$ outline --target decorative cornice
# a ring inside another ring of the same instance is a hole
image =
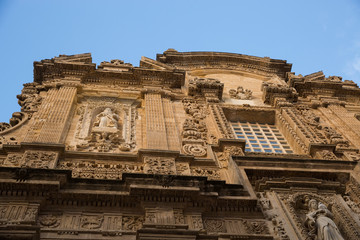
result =
[[[237,69],[245,71],[257,73],[257,74],[270,76],[275,74],[284,79],[286,72],[291,71],[292,64],[287,63],[285,60],[272,59],[268,57],[264,57],[264,58],[239,54],[219,52],[178,52],[172,49],[170,49],[161,54],[157,54],[157,61],[167,64],[167,65],[181,69],[191,70],[199,68],[224,68]]]

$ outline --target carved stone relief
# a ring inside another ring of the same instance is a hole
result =
[[[356,162],[360,161],[360,154],[356,152],[348,151],[349,152],[344,152],[344,155],[346,159],[352,161],[356,161]]]
[[[63,169],[67,169],[72,170],[72,177],[77,178],[83,178],[106,179],[121,179],[124,172],[131,173],[143,173],[143,166],[126,163],[110,163],[98,161],[87,161],[81,162],[63,161],[59,163],[58,168]]]
[[[190,168],[188,163],[176,163],[176,170],[177,174],[184,175],[188,175],[192,174],[190,172]]]
[[[208,138],[208,130],[204,120],[206,116],[207,110],[206,112],[205,106],[198,104],[195,100],[191,99],[184,99],[183,104],[186,112],[191,118],[187,118],[183,124],[182,139],[183,148],[184,153],[198,157],[202,157],[207,155],[207,148],[206,146]]]
[[[360,235],[360,231],[357,229],[356,224],[352,218],[342,206],[336,201],[334,201],[334,195],[323,195],[323,196],[307,192],[298,192],[294,194],[279,194],[280,198],[285,204],[291,216],[294,220],[299,231],[304,239],[357,239]],[[324,224],[331,227],[324,229],[317,228]],[[337,238],[326,238],[330,235],[337,235]],[[326,235],[325,231],[328,231],[328,235]]]
[[[122,225],[122,226],[124,230],[135,231],[141,228],[145,220],[143,216],[123,216]]]
[[[309,211],[306,215],[305,224],[309,230],[308,234],[312,239],[327,240],[336,239],[343,240],[343,238],[335,223],[332,221],[333,215],[327,208],[324,204],[314,199],[310,199],[308,203],[309,207]]]
[[[285,228],[285,222],[283,218],[279,216],[279,214],[278,210],[274,209],[272,205],[265,192],[261,192],[257,193],[259,203],[264,214],[266,219],[271,221],[271,222],[273,226],[273,231],[279,239],[284,240],[290,240],[290,238]]]
[[[17,95],[19,105],[21,106],[21,111],[26,112],[35,112],[37,111],[40,104],[41,104],[42,98],[40,95],[40,92],[45,90],[45,87],[35,82],[31,82],[33,83],[28,83],[24,84],[24,88],[22,89],[22,93],[19,95]]]
[[[228,168],[228,167],[230,156],[244,156],[244,154],[243,150],[239,147],[233,146],[228,146],[230,147],[225,147],[223,152],[217,152],[216,154],[220,168]]]
[[[54,152],[42,151],[32,151],[28,150],[30,151],[25,151],[24,156],[24,164],[29,167],[34,168],[53,168],[56,166],[58,157],[58,153]]]
[[[144,164],[145,162],[144,169],[144,173],[155,174],[176,174],[175,158],[158,157],[146,156],[144,158]]]
[[[2,148],[4,144],[13,145],[17,145],[19,144],[16,138],[15,137],[3,136],[0,135],[0,148]]]
[[[204,225],[207,231],[211,232],[222,233],[236,234],[240,235],[247,234],[262,235],[266,235],[270,234],[270,232],[266,221],[255,219],[244,219],[238,218],[230,219],[232,218],[221,219],[204,219]]]
[[[185,224],[185,220],[184,216],[183,211],[182,209],[173,209],[175,224]]]
[[[130,151],[136,147],[135,140],[135,123],[137,116],[136,107],[126,102],[122,103],[118,98],[102,97],[100,98],[87,98],[78,108],[76,113],[80,116],[75,135],[75,140],[76,144],[68,146],[69,150],[101,152],[117,152]]]
[[[12,130],[17,128],[24,124],[27,120],[31,118],[31,114],[29,114],[21,112],[15,112],[14,114],[13,112],[11,119],[10,117],[9,123],[1,122],[0,123],[0,134],[5,134],[11,131]]]
[[[23,161],[23,154],[8,154],[6,159],[4,161],[4,166],[14,167],[18,167],[22,165]]]
[[[230,97],[234,99],[245,100],[251,100],[252,98],[252,91],[248,89],[245,89],[241,86],[240,86],[236,88],[238,89],[230,89],[229,92]]]
[[[261,89],[262,89],[263,93],[263,99],[264,103],[266,103],[274,105],[276,101],[277,97],[278,98],[286,99],[286,101],[291,102],[297,102],[298,98],[298,93],[297,93],[295,88],[287,86],[287,85],[276,84],[267,82],[263,82]]]
[[[162,207],[158,207],[156,208],[150,208],[146,209],[145,219],[145,223],[151,224],[164,225],[175,224],[175,211],[171,208]],[[180,215],[182,212],[177,211],[177,214],[178,220],[182,220],[178,218],[181,216]]]
[[[56,228],[60,225],[61,221],[61,216],[54,215],[50,214],[51,215],[40,215],[39,218],[39,222],[41,226],[41,227],[50,228]]]
[[[210,111],[220,132],[222,136],[220,137],[231,139],[236,138],[234,134],[233,130],[227,119],[221,106],[217,105],[210,105]]]
[[[281,112],[282,118],[285,124],[288,124],[288,128],[292,130],[293,133],[295,128],[296,130],[295,135],[302,138],[302,139],[308,147],[311,143],[317,144],[335,144],[341,148],[345,148],[349,147],[349,143],[342,135],[337,132],[332,128],[325,124],[320,121],[320,117],[315,114],[312,110],[304,106],[299,106],[296,108],[283,108]],[[317,154],[317,157],[320,158],[326,159],[326,158],[335,160],[337,156],[330,152],[322,152]],[[306,147],[299,144],[305,151]]]
[[[328,150],[323,150],[316,152],[315,158],[316,157],[320,159],[331,160],[339,160],[333,152]]]
[[[209,232],[215,232],[217,233],[226,232],[225,225],[225,221],[222,219],[204,219],[204,225],[205,229]]]
[[[39,151],[27,150],[24,154],[16,153],[12,154],[8,154],[7,157],[4,162],[4,166],[15,167],[20,167],[41,168],[53,168],[56,166],[58,157],[58,153],[57,152],[45,151]]]
[[[37,221],[38,213],[38,204],[24,204],[18,203],[20,204],[12,203],[0,203],[0,225],[26,224],[33,224]]]
[[[189,216],[190,221],[190,225],[191,229],[199,230],[203,230],[204,229],[203,222],[201,215],[191,215],[193,216]]]
[[[103,217],[101,216],[81,216],[80,221],[80,227],[84,229],[97,229],[101,228],[103,221]]]
[[[246,233],[251,234],[270,234],[267,224],[265,221],[261,221],[247,220],[243,220],[243,225],[244,223]]]
[[[193,96],[199,98],[205,98],[207,102],[218,102],[222,100],[222,96],[223,92],[224,84],[219,81],[219,80],[211,78],[196,78],[194,79],[190,79],[188,85],[188,94],[189,96]]]
[[[360,203],[355,203],[357,202],[352,201],[350,196],[344,196],[343,198],[345,202],[354,214],[355,216],[356,214],[357,219],[360,220]]]
[[[195,167],[191,168],[191,174],[195,176],[205,176],[212,180],[219,180],[221,179],[219,171],[214,169],[206,169],[202,167]]]
[[[80,232],[101,231],[102,235],[109,236],[116,236],[121,235],[122,230],[129,231],[135,231],[142,227],[144,220],[144,216],[124,216],[116,214],[74,213],[46,213],[39,216],[38,221],[42,229],[48,231],[56,231],[57,234],[66,235],[78,234]]]

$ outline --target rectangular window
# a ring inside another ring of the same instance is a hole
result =
[[[274,125],[266,124],[262,124],[246,122],[232,122],[233,129],[236,134],[237,138],[244,139],[246,140],[246,146],[245,151],[250,152],[255,152],[278,153],[286,153],[290,154],[293,153],[291,148],[283,136],[278,129]],[[241,134],[242,131],[246,134]]]

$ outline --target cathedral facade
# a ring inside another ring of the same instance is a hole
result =
[[[153,58],[141,57],[139,68],[117,59],[95,65],[90,54],[66,55],[34,62],[34,82],[25,84],[18,98],[22,112],[15,112],[7,123],[0,123],[0,239],[88,239],[111,240],[183,240],[187,239],[216,240],[244,239],[261,240],[301,240],[360,239],[360,89],[354,82],[337,76],[326,77],[322,71],[304,76],[291,72],[292,65],[283,60],[229,53],[207,52],[179,52],[171,48]]]

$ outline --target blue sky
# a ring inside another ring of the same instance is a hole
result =
[[[33,62],[63,54],[73,54],[91,52],[95,63],[116,59],[120,59],[138,66],[141,56],[155,58],[157,53],[161,53],[170,47],[180,51],[215,51],[239,53],[263,57],[267,56],[272,58],[283,59],[293,64],[292,70],[299,74],[305,75],[321,70],[327,75],[336,75],[354,81],[360,85],[360,0],[351,0],[283,1],[277,0],[239,1],[184,0],[150,1],[82,1],[78,0],[44,1],[8,1],[0,0],[0,79],[1,83],[0,94],[0,122],[7,122],[13,112],[19,111],[16,96],[21,92],[22,84],[33,81]]]

